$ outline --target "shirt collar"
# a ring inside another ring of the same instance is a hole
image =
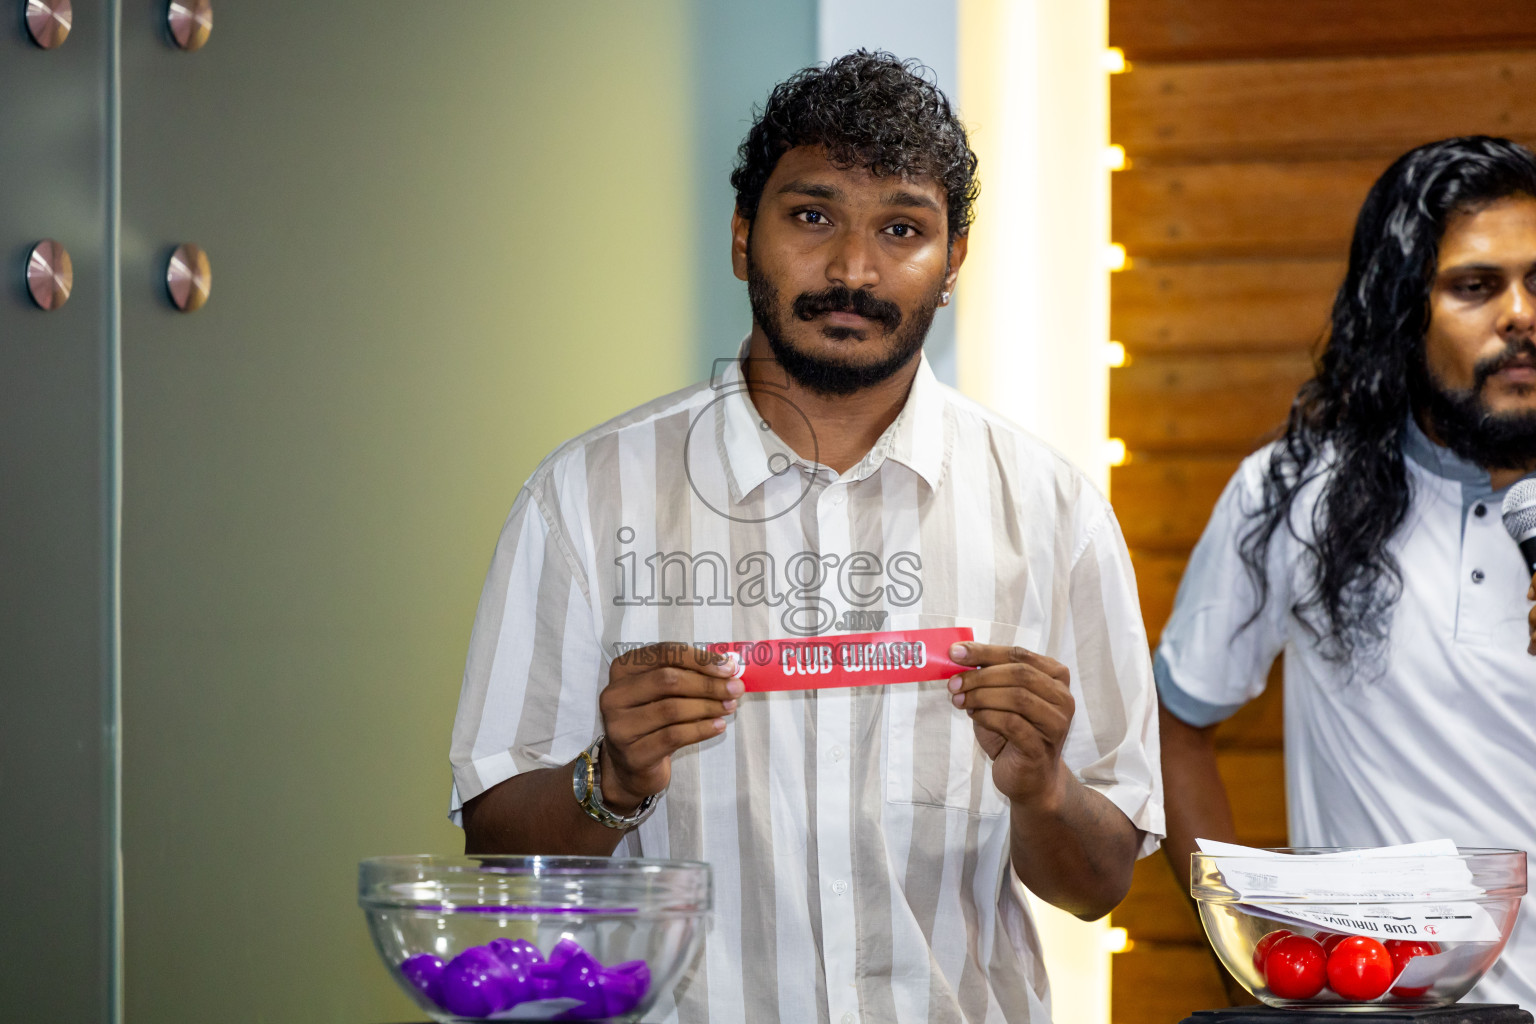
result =
[[[919,365],[907,398],[902,410],[854,471],[857,475],[867,463],[869,469],[860,475],[870,474],[888,457],[918,473],[932,489],[938,488],[947,460],[949,439],[944,420],[945,396],[924,352],[920,357]]]
[[[731,500],[739,504],[770,477],[794,464],[820,471],[827,468],[797,455],[760,417],[748,390],[739,359],[747,352],[745,343],[738,358],[730,361],[711,379],[711,388],[717,392],[721,413],[715,421],[717,448],[727,472]],[[844,475],[844,479],[860,480],[874,473],[887,458],[907,466],[924,479],[932,489],[938,487],[947,460],[949,440],[944,425],[944,393],[923,353],[907,399],[898,415],[862,459]]]
[[[1410,417],[1404,444],[1404,453],[1424,469],[1439,477],[1480,490],[1485,493],[1491,493],[1491,480],[1486,470],[1461,458],[1449,449],[1432,441],[1421,429],[1415,418]]]

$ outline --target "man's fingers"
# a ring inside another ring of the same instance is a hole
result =
[[[733,714],[739,704],[735,699],[713,700],[682,698],[670,698],[630,709],[624,715],[617,715],[606,724],[606,734],[609,740],[627,748],[651,733],[677,725],[721,718]]]
[[[950,659],[958,664],[977,667],[1010,664],[1028,665],[1053,676],[1066,671],[1064,666],[1053,659],[1021,647],[983,644],[972,641],[953,644],[950,651]]]
[[[1528,647],[1528,654],[1536,657],[1536,606],[1528,614],[1528,620],[1530,628],[1530,641]],[[1526,595],[1528,600],[1536,601],[1536,575],[1533,575],[1531,585]]]
[[[699,743],[718,735],[727,727],[727,717],[717,718],[672,725],[647,734],[631,746],[626,758],[638,771],[657,764],[662,760],[684,747]]]
[[[966,672],[951,678],[948,683],[949,690],[957,698],[955,702],[957,707],[970,707],[970,695],[986,690],[1016,690],[1034,693],[1053,705],[1070,709],[1074,704],[1068,681],[1063,677],[1049,674],[1032,666],[1017,664],[991,666]]]
[[[977,741],[988,757],[994,760],[998,757],[1006,743],[1006,739],[1003,735],[988,728],[983,724],[976,721],[973,715],[972,721]]]
[[[732,652],[716,652],[691,644],[669,642],[654,644],[628,651],[613,660],[613,675],[634,675],[665,667],[671,667],[725,677],[733,676],[739,666],[739,656]]]
[[[1051,754],[1052,745],[1044,734],[1021,716],[1007,711],[984,709],[972,713],[971,717],[974,725],[1002,738],[1008,743],[1026,755],[1038,754],[1042,756]],[[995,759],[996,754],[988,754]]]
[[[613,679],[600,696],[600,707],[606,716],[611,713],[674,698],[688,698],[712,700],[721,702],[740,697],[744,690],[742,680],[726,675],[707,674],[680,667],[667,665],[639,674]]]
[[[1042,719],[1070,718],[1065,705],[1071,701],[1069,693],[1063,701],[1058,694],[1051,692],[1042,692],[1026,686],[1002,686],[977,688],[954,694],[952,700],[955,706],[968,711],[985,709],[1005,711],[1023,715],[1032,720]]]
[[[1011,690],[1003,689],[989,689],[965,695],[965,709],[975,722],[979,715],[986,714],[991,721],[991,715],[998,714],[1013,716],[1051,743],[1061,743],[1070,728],[1071,718],[1070,710],[1049,702],[1038,695],[1026,690],[1016,688]]]

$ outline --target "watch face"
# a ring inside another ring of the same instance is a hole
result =
[[[572,780],[574,796],[579,803],[585,804],[588,792],[588,769],[586,760],[578,757]]]

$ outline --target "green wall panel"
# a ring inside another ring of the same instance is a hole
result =
[[[564,438],[691,378],[696,357],[695,210],[688,7],[679,2],[479,2],[437,7],[402,0],[218,5],[213,36],[204,50],[185,55],[165,44],[159,3],[131,0],[124,15],[124,712],[127,999],[129,1023],[382,1021],[412,1016],[372,953],[354,895],[355,862],[369,854],[460,850],[461,834],[446,822],[448,739],[475,602],[502,519],[535,462]],[[186,240],[205,247],[213,264],[212,300],[195,315],[172,311],[160,285],[169,248]]]
[[[114,351],[110,221],[111,4],[76,0],[73,33],[60,48],[44,52],[26,37],[19,3],[7,5],[0,31],[0,287],[0,865],[5,889],[0,918],[0,1020],[106,1021],[113,1011],[116,885],[116,815],[114,535]],[[31,245],[44,237],[61,241],[74,259],[75,289],[67,305],[48,314],[34,307],[24,288],[24,268]]]
[[[161,0],[77,1],[74,37],[55,54],[32,48],[15,17],[1,36],[0,252],[9,282],[0,292],[0,563],[0,858],[13,885],[0,929],[0,1017],[111,1022],[118,1011],[116,901],[125,892],[128,1021],[381,1021],[415,1016],[376,962],[353,897],[355,861],[379,852],[459,850],[462,836],[445,821],[448,736],[474,604],[501,520],[535,462],[565,437],[693,378],[746,331],[745,295],[728,271],[729,170],[752,107],[779,78],[815,59],[814,0],[764,6],[738,0],[580,3],[484,0],[442,11],[401,0],[345,0],[316,6],[219,4],[209,46],[189,55],[170,46]],[[32,310],[18,281],[26,248],[45,235],[64,240],[75,257],[76,295],[61,313]],[[184,240],[204,245],[214,261],[213,299],[202,312],[179,315],[164,300],[165,258]],[[117,619],[121,576],[124,887],[118,888]],[[117,47],[121,46],[122,204],[116,201]],[[119,465],[122,473],[121,561],[117,549]],[[122,430],[118,429],[120,317]]]

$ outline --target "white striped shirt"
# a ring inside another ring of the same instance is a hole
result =
[[[979,641],[1025,647],[1068,666],[1076,708],[1063,756],[1076,777],[1114,802],[1143,834],[1142,856],[1155,849],[1164,827],[1149,655],[1127,551],[1109,504],[1080,473],[1040,441],[937,381],[924,358],[902,411],[861,462],[842,474],[795,454],[761,421],[734,359],[714,379],[647,404],[564,444],[538,467],[516,500],[494,556],[475,622],[452,746],[454,820],[463,802],[519,772],[569,763],[601,730],[597,699],[616,651],[659,641],[745,641],[886,629],[970,626]],[[1010,819],[967,715],[952,706],[944,680],[927,683],[745,695],[724,734],[673,755],[670,785],[652,818],[621,842],[619,854],[706,860],[714,870],[715,914],[702,957],[655,1019],[717,1024],[1049,1021],[1049,995],[1023,887],[1010,867]]]

